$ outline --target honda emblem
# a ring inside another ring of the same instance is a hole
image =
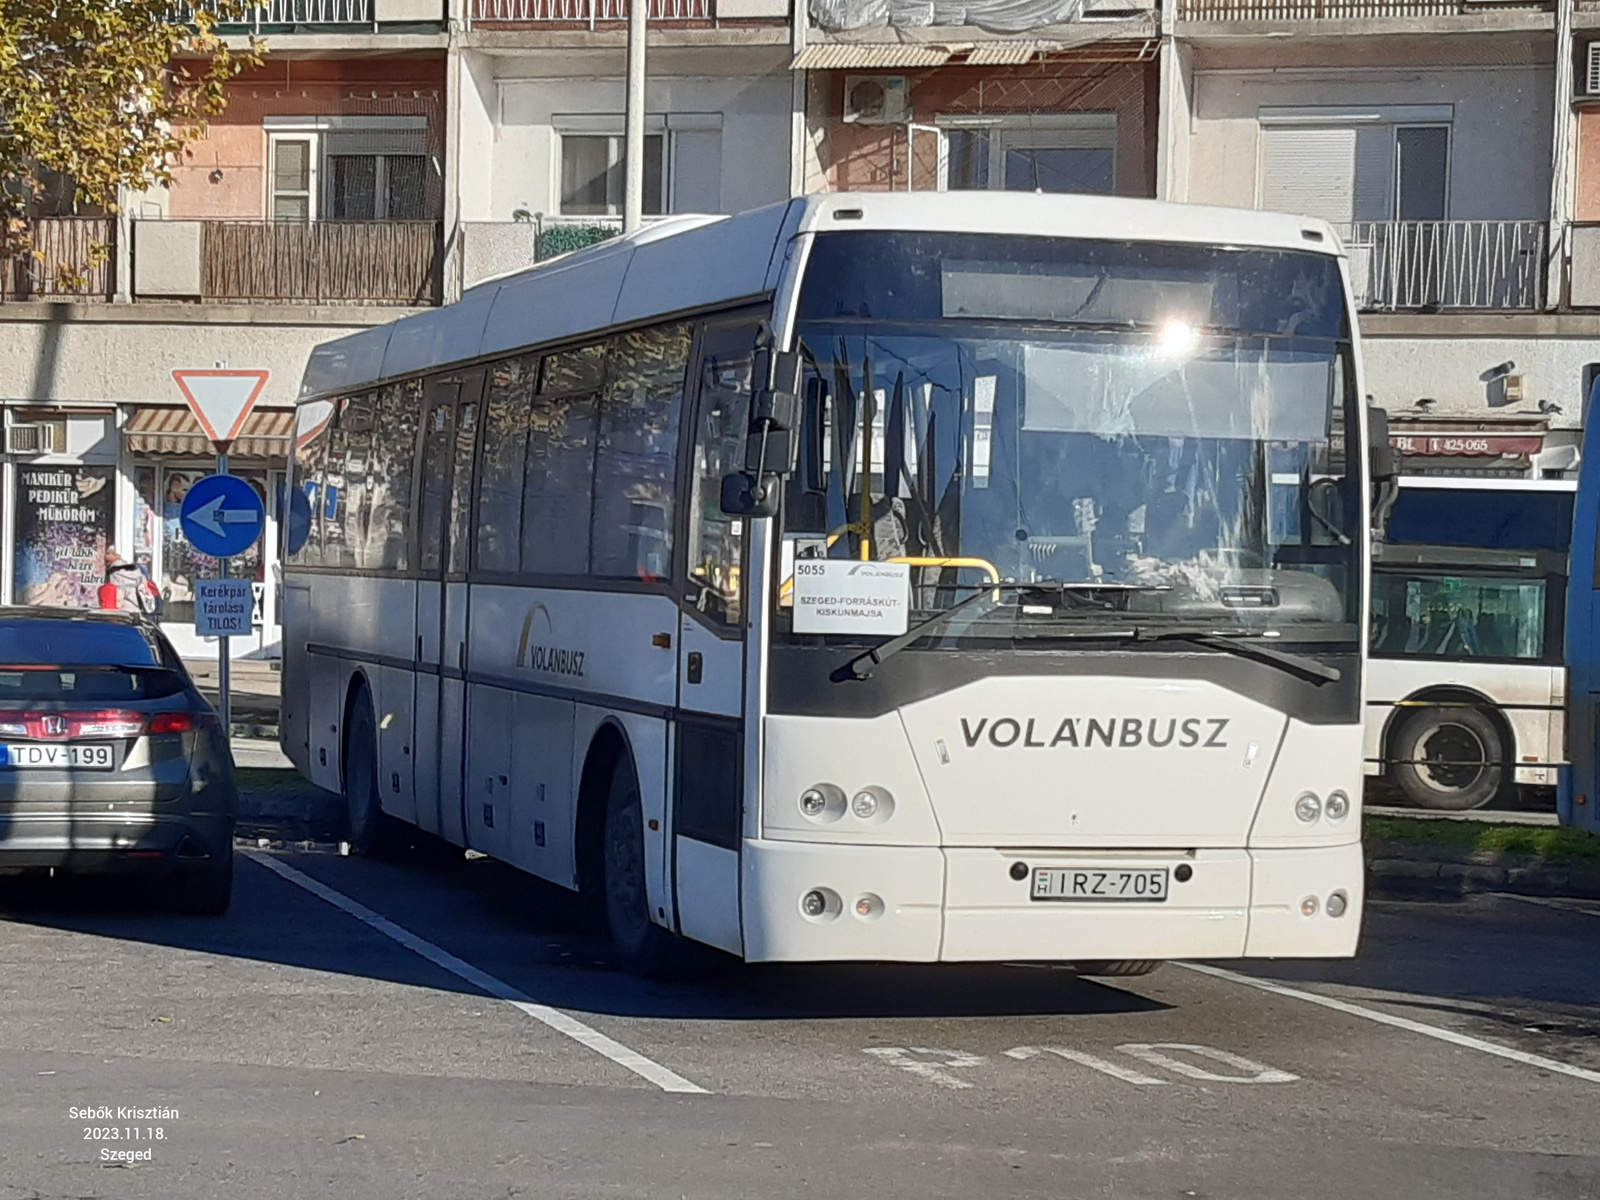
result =
[[[43,732],[50,736],[60,736],[65,734],[67,730],[67,724],[65,718],[58,716],[45,716],[42,721]]]

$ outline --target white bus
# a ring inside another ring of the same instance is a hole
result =
[[[1166,958],[1353,954],[1361,916],[1360,784],[1368,495],[1364,431],[1359,356],[1341,246],[1320,220],[1105,198],[952,193],[820,195],[731,218],[687,217],[475,287],[458,304],[328,343],[311,358],[298,414],[286,555],[283,747],[312,781],[347,795],[354,845],[373,846],[389,822],[406,822],[603,902],[618,957],[641,972],[661,969],[689,939],[753,960],[1056,960],[1092,973],[1137,973]]]
[[[1367,772],[1385,779],[1408,803],[1427,808],[1464,811],[1498,800],[1530,804],[1542,795],[1551,807],[1565,752],[1563,637],[1568,555],[1576,481],[1469,477],[1403,477],[1382,525],[1373,570],[1366,742]]]

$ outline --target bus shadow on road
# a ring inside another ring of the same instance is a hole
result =
[[[861,963],[747,965],[713,950],[694,953],[686,976],[667,980],[636,979],[613,961],[594,909],[574,894],[487,859],[465,863],[421,845],[386,861],[361,860],[290,858],[369,908],[542,1004],[577,1012],[642,1018],[750,1021],[1105,1015],[1163,1011],[1168,1005],[1053,964],[883,964]],[[337,910],[310,892],[240,861],[232,910],[225,918],[190,918],[167,911],[158,881],[0,878],[0,932],[4,922],[443,991],[482,995],[475,986]]]

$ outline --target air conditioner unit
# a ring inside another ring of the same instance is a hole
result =
[[[5,445],[8,453],[21,454],[44,454],[55,453],[58,448],[57,426],[50,423],[37,424],[16,424],[8,426],[5,431]]]
[[[907,123],[911,118],[908,83],[904,76],[847,76],[844,82],[844,105],[843,118],[845,122],[866,125],[887,125]]]
[[[1590,41],[1586,47],[1585,95],[1600,95],[1600,41]]]

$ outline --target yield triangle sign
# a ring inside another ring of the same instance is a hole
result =
[[[264,369],[240,370],[218,369],[174,369],[172,375],[187,403],[206,435],[222,453],[237,437],[268,381],[270,372]]]

